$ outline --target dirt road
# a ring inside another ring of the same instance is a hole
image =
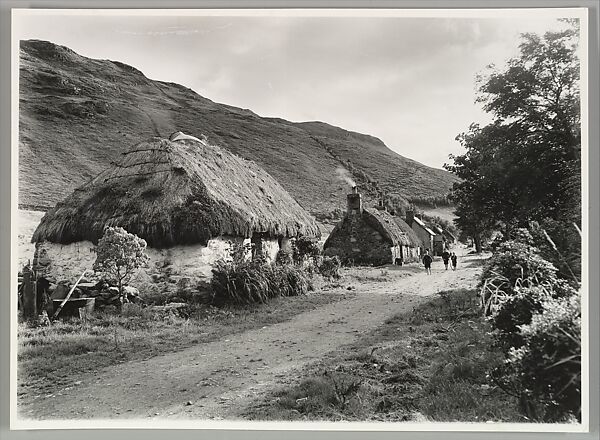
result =
[[[81,382],[50,396],[41,396],[19,407],[19,417],[41,419],[132,418],[166,418],[229,419],[256,397],[270,389],[286,382],[291,370],[298,369],[343,345],[351,343],[362,334],[382,324],[388,317],[410,310],[428,297],[444,290],[475,286],[480,269],[481,257],[464,255],[460,257],[457,271],[445,270],[441,261],[434,262],[432,275],[426,275],[421,267],[410,266],[381,269],[349,269],[344,279],[344,286],[354,285],[356,294],[350,298],[296,316],[288,321],[239,334],[177,352],[111,367],[79,378]]]

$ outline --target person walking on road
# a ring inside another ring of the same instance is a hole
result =
[[[455,253],[453,252],[451,255],[450,259],[451,259],[452,270],[456,270],[457,262],[457,257]]]
[[[425,267],[426,271],[428,275],[431,275],[431,265],[433,260],[431,256],[429,255],[429,251],[427,248],[425,251],[425,255],[424,255],[422,260]]]
[[[448,268],[449,260],[451,255],[450,254],[446,248],[442,254],[443,263],[444,263],[446,271]]]

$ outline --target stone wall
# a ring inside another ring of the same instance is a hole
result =
[[[433,252],[433,243],[432,236],[422,227],[418,223],[413,221],[412,226],[411,226],[413,230],[417,235],[420,239],[426,249],[429,249],[430,253]]]
[[[261,244],[263,253],[266,257],[268,261],[275,261],[278,252],[280,248],[278,238],[271,239],[273,238],[263,238]]]
[[[379,232],[374,229],[364,221],[360,215],[352,215],[344,218],[340,226],[333,230],[328,238],[327,243],[327,247],[323,254],[331,256],[336,255],[346,264],[352,263],[363,265],[382,265],[394,263],[395,259],[400,257],[400,246],[393,247],[383,238]]]
[[[90,271],[85,278],[93,278],[92,268],[96,258],[95,245],[89,241],[84,241],[65,245],[61,245],[48,242],[36,243],[33,259],[33,266],[40,276],[58,281],[67,280],[75,282],[85,269]]]
[[[206,246],[196,245],[175,246],[167,249],[161,249],[147,248],[146,252],[150,260],[148,267],[140,269],[133,279],[138,282],[151,281],[155,276],[167,275],[171,277],[188,277],[195,280],[210,278],[212,266],[216,260],[230,257],[229,253],[232,243],[249,243],[249,239],[244,239],[237,237],[223,237],[210,240]],[[95,246],[88,241],[62,245],[46,242],[36,244],[34,263],[37,270],[46,277],[56,281],[65,280],[75,281],[85,269],[91,270],[96,257]],[[90,271],[85,277],[89,280],[93,280],[99,277]],[[270,242],[268,248],[270,253],[274,253]]]
[[[420,261],[420,256],[419,249],[414,247],[406,246],[402,246],[403,256],[403,258],[405,263],[410,262]]]
[[[152,270],[155,274],[159,274],[166,272],[172,277],[188,277],[193,280],[202,279],[209,279],[212,274],[211,272],[214,262],[220,259],[229,259],[232,245],[246,243],[250,241],[237,237],[223,237],[209,240],[206,247],[199,244],[192,245],[176,246],[165,249],[160,249],[148,248],[147,253],[150,259],[150,268],[145,270],[149,274]]]

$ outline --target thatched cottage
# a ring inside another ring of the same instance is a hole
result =
[[[354,186],[352,193],[347,195],[347,211],[344,217],[335,227],[324,244],[324,255],[338,256],[344,264],[381,265],[410,261],[418,257],[417,250],[420,244],[415,233],[407,232],[410,228],[401,219],[397,219],[383,209],[363,207],[362,198]],[[399,223],[404,223],[404,230]]]
[[[424,247],[421,251],[427,250],[435,256],[434,240],[436,233],[426,226],[422,220],[414,216],[414,211],[406,211],[406,222],[416,234],[418,236]]]
[[[453,234],[449,231],[445,229],[442,232],[445,238],[447,244],[450,245],[454,244],[457,240],[454,234]]]
[[[441,255],[448,247],[446,242],[446,238],[443,234],[443,229],[438,226],[434,226],[430,229],[436,234],[433,238],[433,249],[434,255]]]
[[[202,140],[185,138],[174,141],[154,137],[124,153],[122,160],[79,188],[45,215],[33,235],[32,242],[36,243],[36,261],[52,278],[73,279],[92,266],[95,259],[94,247],[106,226],[120,226],[146,240],[151,263],[149,271],[165,268],[171,273],[194,277],[210,276],[212,266],[217,259],[228,256],[233,243],[252,243],[255,251],[274,259],[278,250],[289,245],[289,240],[299,236],[318,237],[320,232],[313,218],[266,172],[255,164]]]

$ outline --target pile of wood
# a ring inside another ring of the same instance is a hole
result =
[[[51,320],[61,317],[73,317],[85,318],[97,308],[102,308],[106,306],[114,306],[119,307],[124,303],[143,303],[138,290],[131,286],[123,286],[123,295],[120,295],[119,289],[103,281],[93,282],[84,279],[85,271],[74,284],[67,281],[61,281],[57,283],[40,276],[27,265],[20,271],[18,279],[18,307],[23,313],[24,319],[36,319],[45,311]]]
[[[121,304],[120,300],[119,289],[102,281],[95,283],[82,280],[83,282],[78,283],[73,292],[70,299],[87,298],[95,298],[95,308],[111,305],[119,306]],[[72,286],[67,283],[60,282],[56,285],[49,285],[48,292],[52,300],[61,300],[65,298]],[[131,286],[123,286],[124,302],[139,303],[143,303],[142,299],[139,295],[139,291],[135,288]]]

